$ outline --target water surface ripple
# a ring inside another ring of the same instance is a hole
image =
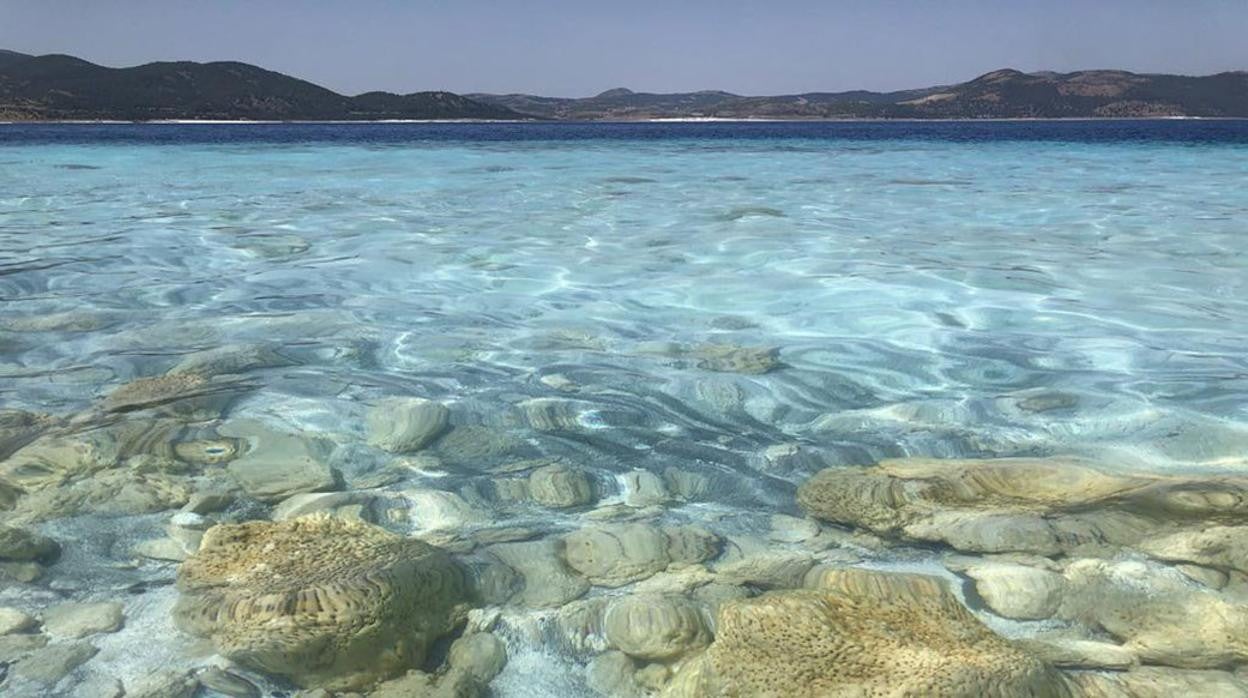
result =
[[[1213,472],[1244,466],[1248,445],[1248,128],[1243,122],[1124,122],[1113,124],[582,125],[0,126],[0,405],[66,417],[89,412],[104,394],[133,379],[162,374],[194,352],[241,344],[271,347],[287,360],[247,373],[256,386],[231,405],[228,416],[319,434],[336,444],[335,464],[350,483],[382,470],[392,457],[364,444],[365,414],[383,396],[421,396],[448,404],[452,426],[479,425],[520,438],[527,456],[575,462],[619,495],[626,472],[680,469],[712,477],[712,501],[670,508],[669,519],[755,528],[772,513],[797,514],[794,488],[821,467],[909,455],[951,457],[1078,455],[1130,472]],[[108,551],[67,555],[63,565],[86,578],[126,557],[123,544],[161,524],[138,516],[133,523],[58,524],[68,537],[115,532]],[[483,455],[434,474],[412,471],[394,486],[470,491],[498,477]],[[711,370],[699,352],[719,346],[774,349],[779,365],[765,373]],[[575,422],[534,430],[521,405],[533,398],[568,399]],[[565,530],[579,526],[578,515],[516,509],[491,524]],[[795,443],[812,455],[785,468],[767,468],[765,454]]]

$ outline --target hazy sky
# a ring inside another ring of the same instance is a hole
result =
[[[1142,71],[1201,74],[1248,67],[1248,0],[845,0],[778,0],[751,2],[732,0],[512,0],[246,0],[0,0],[0,48],[36,53],[70,53],[104,65],[123,66],[157,60],[240,60],[301,77],[348,94],[377,89],[401,92],[434,89],[582,96],[620,85],[647,91],[722,89],[751,95],[863,88],[885,90],[961,81],[999,67],[1064,70],[1111,67]]]

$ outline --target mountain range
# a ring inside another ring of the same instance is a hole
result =
[[[35,56],[0,49],[0,120],[110,120],[137,121],[171,119],[234,120],[415,120],[438,119],[556,120],[735,119],[898,119],[1201,117],[1248,117],[1248,71],[1235,71],[1200,77],[1099,70],[1064,73],[997,70],[963,83],[892,92],[850,91],[771,96],[744,96],[721,91],[657,94],[617,88],[586,98],[562,98],[517,94],[456,94],[442,91],[401,94],[375,91],[349,97],[303,80],[240,62],[159,62],[126,68],[110,68],[62,54]]]
[[[526,117],[504,107],[482,103],[448,92],[420,92],[402,95],[384,92],[371,92],[349,97],[303,80],[239,62],[157,62],[129,68],[107,68],[67,55],[31,56],[10,51],[0,51],[0,120],[115,120],[132,121],[185,119],[262,120],[495,119],[517,119]]]

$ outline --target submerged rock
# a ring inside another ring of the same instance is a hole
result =
[[[592,404],[583,402],[559,398],[533,398],[520,402],[516,406],[525,422],[534,430],[544,432],[577,431],[584,429],[580,422],[581,412],[592,410]]]
[[[570,566],[596,585],[616,587],[644,579],[666,568],[670,561],[667,552],[667,539],[662,530],[656,527],[643,524],[617,524],[588,527],[570,533],[565,538],[564,556]]]
[[[394,397],[381,400],[369,410],[366,420],[367,439],[369,444],[392,453],[406,453],[420,450],[442,433],[449,423],[449,410],[440,403],[421,398]]]
[[[710,643],[710,634],[700,608],[696,604],[680,596],[645,594],[625,596],[615,599],[607,606],[603,619],[603,629],[609,645],[633,657],[650,660],[669,660],[703,647]]]
[[[4,525],[0,525],[0,560],[52,562],[59,556],[61,549],[59,544],[55,540],[28,530]]]
[[[180,566],[177,585],[183,594],[173,612],[178,625],[192,634],[211,638],[221,654],[240,664],[288,678],[301,686],[337,689],[363,687],[422,663],[431,645],[454,626],[467,594],[461,569],[442,551],[422,542],[400,537],[372,525],[317,515],[278,523],[260,522],[217,526],[206,532],[200,551]]]
[[[1139,547],[1146,553],[1161,560],[1190,562],[1225,570],[1236,570],[1248,573],[1248,525],[1242,526],[1213,526],[1197,530],[1183,531],[1166,536],[1143,541]]]
[[[119,321],[119,316],[113,313],[98,311],[75,310],[69,311],[10,317],[0,321],[0,328],[16,332],[89,332],[105,328]]]
[[[191,490],[188,478],[160,473],[143,473],[125,468],[113,468],[56,488],[46,488],[23,496],[13,511],[13,521],[33,522],[68,517],[89,513],[109,516],[143,514],[179,507],[188,501]]]
[[[663,480],[666,487],[676,498],[685,501],[695,501],[704,497],[711,488],[710,478],[699,473],[669,467],[663,471]]]
[[[867,528],[874,532],[912,540],[942,542],[960,550],[976,552],[1026,552],[1044,555],[1111,552],[1166,533],[1210,522],[1248,520],[1248,478],[1226,477],[1191,478],[1117,475],[1077,460],[1020,458],[985,460],[951,460],[912,458],[883,461],[875,468],[829,468],[818,473],[798,489],[798,504],[815,518]]]
[[[234,344],[191,353],[184,356],[167,374],[198,374],[206,376],[239,374],[258,369],[280,367],[294,365],[294,361],[282,355],[277,347],[266,344]]]
[[[663,504],[669,500],[670,496],[663,480],[660,476],[645,470],[633,470],[623,475],[625,503],[629,506],[641,508]]]
[[[584,595],[589,589],[589,583],[569,570],[559,553],[559,543],[551,538],[542,540],[495,544],[487,548],[486,552],[518,579],[510,580],[498,578],[498,571],[485,572],[494,579],[482,581],[500,587],[492,593],[496,598],[530,608],[547,608],[561,606]],[[510,588],[513,580],[519,588]]]
[[[564,537],[564,556],[569,565],[596,585],[616,587],[645,579],[673,564],[692,564],[710,559],[718,553],[719,539],[706,530],[694,526],[671,527],[665,529],[645,524],[633,523],[629,524],[605,524],[583,528]]]
[[[452,668],[469,673],[481,684],[486,684],[501,672],[507,662],[506,646],[494,634],[486,632],[477,632],[464,635],[453,642],[448,653],[448,661]]]
[[[338,476],[326,463],[331,445],[322,440],[304,435],[276,431],[259,422],[244,420],[227,423],[218,430],[224,435],[245,440],[248,445],[247,450],[227,465],[229,472],[247,494],[262,501],[277,501],[298,493],[322,491],[336,489],[338,485]]]
[[[208,689],[232,698],[261,698],[261,691],[255,684],[236,674],[217,667],[206,667],[196,675],[201,685]]]
[[[528,476],[528,494],[538,504],[553,508],[565,508],[588,505],[595,501],[596,495],[592,482],[583,470],[570,466],[556,463],[538,468]]]
[[[774,347],[753,347],[724,343],[689,345],[684,345],[672,342],[644,342],[637,345],[636,349],[639,353],[660,355],[692,361],[697,367],[708,371],[756,375],[769,372],[782,366],[778,358],[778,349]]]
[[[1059,614],[1062,618],[1080,621],[1120,639],[1125,648],[1135,653],[1146,663],[1186,668],[1217,668],[1248,662],[1248,606],[1240,599],[1194,586],[1176,571],[1152,566],[1142,562],[1086,559],[1072,562],[1065,570],[1065,592]]]
[[[15,608],[7,607],[0,607],[0,636],[23,632],[35,626],[37,623],[35,619],[29,615]],[[0,661],[6,661],[1,658]]]
[[[198,691],[200,684],[198,677],[194,672],[187,670],[169,669],[155,671],[141,677],[126,686],[124,694],[127,698],[190,698]]]
[[[690,350],[690,355],[696,359],[698,367],[710,371],[746,374],[765,374],[781,366],[778,357],[778,348],[744,347],[732,345],[704,345]]]
[[[43,611],[42,618],[45,632],[56,638],[79,639],[93,634],[115,632],[121,628],[123,621],[123,612],[121,604],[116,602],[101,602],[97,603],[62,603]]]
[[[48,645],[48,639],[46,635],[38,634],[17,633],[0,636],[0,663],[12,664]]]
[[[117,388],[107,395],[101,403],[101,409],[107,412],[117,413],[149,409],[156,409],[161,413],[206,419],[218,417],[229,403],[241,392],[251,387],[235,379],[216,379],[196,373],[180,373],[136,379]]]
[[[1024,565],[1005,563],[986,563],[968,566],[963,573],[974,580],[976,591],[988,607],[1001,616],[1013,619],[1033,620],[1051,618],[1060,607],[1065,590],[1065,580],[1060,574]]]
[[[739,585],[746,584],[766,589],[789,588],[802,585],[803,581],[815,566],[815,560],[811,554],[798,551],[768,550],[718,564],[715,569],[718,581]]]
[[[14,664],[11,670],[16,676],[50,686],[57,683],[72,671],[92,658],[98,653],[99,649],[87,642],[74,642],[49,645],[37,650]]]
[[[368,491],[352,490],[341,492],[312,492],[293,495],[274,506],[269,518],[275,521],[281,521],[318,513],[326,513],[340,518],[362,520],[370,523],[381,524],[407,519],[407,506],[404,500],[392,494]]]
[[[30,492],[61,485],[75,479],[115,465],[120,461],[121,453],[115,434],[106,430],[95,430],[79,434],[69,435],[45,435],[35,440],[12,454],[0,464],[0,481],[19,491]]]
[[[1220,698],[1241,698],[1248,695],[1248,680],[1226,671],[1206,671],[1184,670],[1161,667],[1141,666],[1125,672],[1081,672],[1073,674],[1072,682],[1083,698],[1173,698],[1177,696],[1204,696]]]
[[[645,698],[649,692],[642,687],[636,679],[637,662],[621,651],[608,651],[595,656],[587,666],[586,680],[589,687],[600,695],[616,698]]]
[[[56,420],[50,415],[11,409],[0,409],[0,462],[14,452],[26,445],[40,434],[56,424]]]
[[[1128,649],[1113,643],[1072,638],[1047,637],[1020,640],[1019,644],[1040,658],[1057,667],[1068,668],[1122,670],[1138,664],[1138,657]]]
[[[771,592],[756,598],[729,601],[720,606],[715,640],[703,655],[684,664],[663,695],[671,698],[723,696],[770,696],[817,697],[837,695],[904,696],[908,695],[1065,697],[1073,694],[1065,678],[1053,668],[983,626],[936,578],[846,569],[838,575],[823,575],[825,588]]]
[[[497,460],[507,457],[526,457],[533,454],[525,440],[498,428],[479,425],[463,425],[455,427],[438,439],[434,446],[438,456],[450,463],[458,465],[474,471],[488,470]]]
[[[490,520],[487,512],[475,509],[458,494],[439,490],[412,489],[403,491],[402,496],[411,503],[408,516],[414,527],[422,532],[439,531],[459,531],[471,525],[483,524]]]

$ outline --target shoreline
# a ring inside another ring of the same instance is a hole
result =
[[[32,120],[0,120],[0,126],[31,125],[269,125],[334,125],[505,124],[588,124],[763,123],[986,123],[1013,122],[1106,122],[1149,121],[1248,121],[1248,116],[1211,117],[1201,116],[1153,116],[1149,117],[1001,117],[979,118],[738,118],[716,117],[657,117],[641,119],[596,119],[592,120],[554,119],[390,119],[368,120],[280,120],[180,119],[135,121],[102,119]]]

